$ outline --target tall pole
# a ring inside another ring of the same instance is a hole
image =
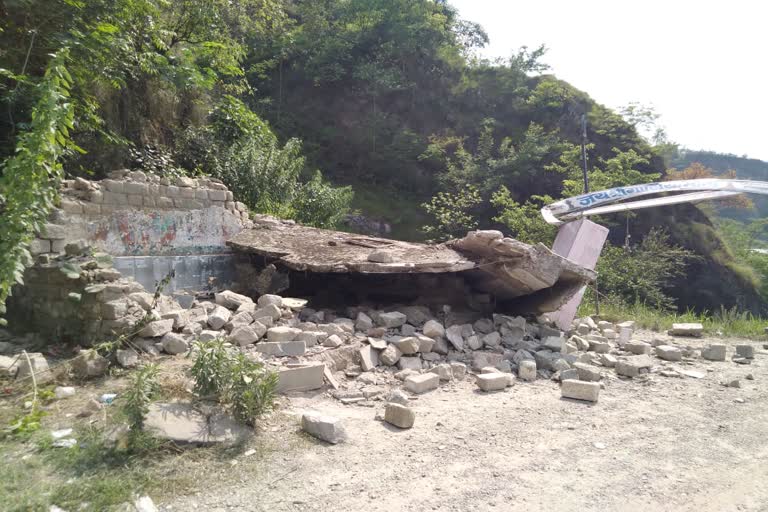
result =
[[[582,166],[584,186],[584,194],[589,193],[588,165],[587,158],[587,122],[586,113],[582,113],[581,117],[582,139],[581,143],[582,161]],[[594,282],[595,294],[595,307],[596,315],[600,316],[599,291],[597,277]]]

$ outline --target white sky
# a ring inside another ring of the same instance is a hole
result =
[[[459,11],[462,18],[482,24],[491,39],[490,45],[481,53],[489,57],[508,57],[512,50],[524,45],[533,48],[543,43],[550,49],[543,61],[551,66],[551,72],[589,94],[596,101],[613,108],[636,102],[655,107],[670,139],[690,149],[704,149],[768,160],[768,3],[758,0],[664,0],[627,1],[587,0],[449,0]]]

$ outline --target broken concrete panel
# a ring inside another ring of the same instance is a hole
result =
[[[188,443],[205,444],[228,442],[236,442],[250,434],[251,430],[222,414],[214,414],[208,417],[188,403],[178,402],[174,403],[154,403],[149,406],[149,410],[144,419],[144,429],[156,437],[176,442]]]
[[[312,364],[308,365],[281,368],[278,372],[278,381],[277,392],[282,393],[292,391],[307,391],[321,388],[323,385],[324,364]]]
[[[363,371],[369,371],[376,367],[379,363],[379,355],[378,351],[374,349],[371,345],[365,345],[359,349],[361,364]]]
[[[417,244],[312,228],[260,215],[254,221],[254,229],[242,231],[228,241],[228,245],[238,251],[265,256],[290,270],[326,273],[405,274],[415,273],[442,274],[460,273],[462,278],[476,290],[491,294],[503,303],[512,300],[515,307],[533,311],[552,311],[564,303],[586,283],[594,279],[595,273],[557,255],[542,245],[531,246],[503,236],[500,232],[476,231],[468,233],[465,238],[440,245]],[[387,327],[398,327],[406,322],[407,317],[385,313],[374,320]],[[373,250],[383,248],[393,254],[393,261],[386,263],[369,261],[368,257]],[[527,295],[534,295],[524,301],[513,300]]]

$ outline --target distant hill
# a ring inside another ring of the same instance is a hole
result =
[[[684,169],[693,163],[698,162],[712,169],[718,174],[724,173],[733,169],[739,179],[745,179],[763,181],[768,181],[768,162],[762,160],[737,156],[732,154],[728,154],[706,151],[699,151],[681,150],[677,158],[672,161],[673,168]],[[751,198],[755,205],[755,209],[751,211],[744,210],[724,209],[719,212],[721,216],[742,221],[748,221],[755,218],[768,217],[768,196],[762,196],[752,195]]]

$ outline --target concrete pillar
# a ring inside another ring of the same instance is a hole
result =
[[[562,225],[554,242],[552,250],[557,254],[588,269],[594,269],[606,240],[609,232],[607,228],[583,218]],[[565,330],[569,329],[584,295],[586,287],[585,286],[558,310],[548,315],[560,329]]]

